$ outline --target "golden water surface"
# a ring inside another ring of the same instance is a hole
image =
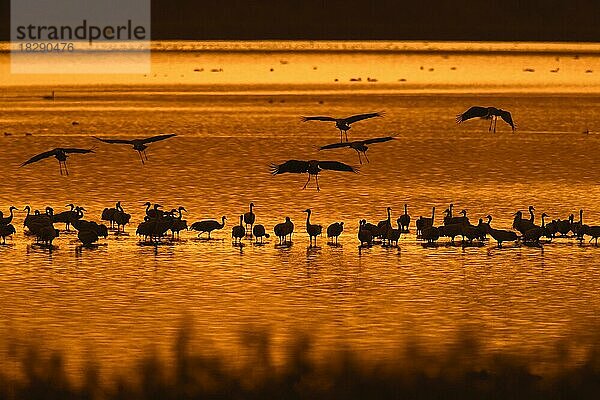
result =
[[[327,51],[234,51],[226,45],[218,51],[190,49],[177,42],[172,50],[153,53],[153,73],[146,76],[10,75],[7,52],[0,54],[0,136],[2,167],[0,206],[6,217],[10,205],[40,209],[50,204],[58,213],[71,201],[87,208],[86,219],[99,220],[102,209],[119,201],[133,217],[125,235],[108,237],[98,248],[78,250],[76,234],[61,232],[53,252],[32,246],[33,239],[23,235],[23,212],[15,215],[16,234],[0,250],[0,338],[37,340],[43,349],[64,351],[69,371],[75,375],[91,356],[106,370],[123,373],[151,348],[167,354],[183,320],[192,320],[198,343],[225,353],[232,362],[238,357],[241,330],[269,330],[281,347],[300,330],[314,335],[317,354],[345,345],[370,358],[386,359],[410,337],[416,337],[433,351],[452,341],[459,330],[472,329],[487,351],[514,349],[543,364],[556,343],[566,338],[585,350],[600,321],[598,266],[600,247],[561,238],[539,248],[511,246],[498,250],[493,242],[481,247],[448,246],[444,238],[435,248],[424,248],[415,236],[414,221],[397,249],[376,247],[359,252],[356,234],[359,218],[375,222],[385,219],[388,205],[395,221],[406,202],[413,220],[437,207],[438,214],[452,202],[458,210],[466,209],[473,222],[491,213],[494,227],[510,229],[513,212],[531,205],[557,219],[585,209],[584,222],[600,225],[600,191],[597,168],[600,158],[600,59],[595,49],[566,49],[548,44],[549,50],[447,52],[423,51]],[[350,140],[395,134],[393,142],[372,145],[359,174],[321,172],[319,193],[312,184],[304,191],[305,175],[270,176],[267,164],[292,159],[330,159],[358,165],[356,153],[348,149],[318,151],[317,146],[336,142],[340,136],[332,123],[300,122],[301,115],[344,115],[383,110],[386,117],[356,123],[349,132]],[[205,218],[229,217],[225,229],[213,232],[214,241],[197,241],[193,232],[183,232],[180,241],[155,247],[139,245],[134,229],[143,218],[145,201],[160,203],[167,209],[185,206],[188,223]],[[231,227],[253,201],[258,221],[269,229],[289,215],[297,226],[292,247],[277,248],[273,237],[263,246],[231,246]],[[518,129],[515,134],[500,120],[497,134],[488,133],[488,121],[474,120],[456,126],[455,116],[473,105],[491,105],[511,111]],[[312,223],[346,222],[339,247],[327,246],[325,236],[311,249],[304,228],[305,208],[313,209]],[[54,159],[18,168],[30,156],[57,146],[93,148],[96,153],[69,157],[70,177],[61,177]],[[150,146],[145,167],[129,146],[103,144],[90,137],[141,137],[172,132],[179,136]],[[56,90],[54,102],[41,98]]]

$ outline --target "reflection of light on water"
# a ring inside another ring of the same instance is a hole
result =
[[[0,337],[6,337],[9,330],[25,336],[39,331],[49,348],[70,349],[71,372],[76,373],[88,347],[93,347],[100,362],[110,368],[135,362],[150,342],[166,352],[170,349],[183,311],[193,316],[197,329],[209,336],[224,353],[238,354],[238,331],[258,322],[273,329],[274,335],[284,336],[301,327],[316,333],[317,348],[329,349],[339,340],[371,357],[384,358],[413,332],[432,348],[445,346],[464,322],[476,324],[479,337],[490,351],[510,345],[523,346],[523,354],[538,354],[569,332],[585,334],[595,323],[599,305],[596,264],[600,248],[561,239],[540,249],[507,245],[504,249],[439,245],[428,249],[414,238],[414,222],[419,215],[430,215],[432,205],[442,209],[452,201],[475,219],[491,213],[498,228],[510,228],[513,212],[533,204],[557,219],[584,207],[586,222],[600,224],[600,190],[592,167],[600,161],[599,137],[580,133],[587,129],[598,132],[596,96],[430,95],[396,96],[384,91],[338,92],[330,88],[314,94],[305,90],[245,94],[238,85],[234,94],[209,95],[179,87],[169,94],[152,87],[114,87],[104,91],[80,87],[57,90],[57,100],[49,104],[38,88],[11,90],[0,101],[2,129],[13,136],[0,136],[6,172],[0,183],[0,209],[30,204],[35,210],[51,204],[58,209],[73,201],[86,207],[89,219],[97,220],[104,208],[119,200],[133,216],[128,236],[109,237],[105,246],[76,254],[73,234],[61,234],[52,253],[30,247],[32,239],[22,237],[22,212],[15,217],[17,232],[9,246],[0,248]],[[398,133],[397,140],[369,149],[370,164],[363,165],[359,175],[324,172],[319,179],[322,190],[302,189],[306,176],[269,176],[268,163],[320,157],[356,164],[356,154],[342,149],[323,155],[314,148],[340,139],[332,126],[300,124],[299,115],[349,115],[364,111],[386,110],[386,117],[356,124],[349,132],[350,140]],[[168,209],[186,205],[188,222],[225,215],[231,217],[223,230],[214,233],[215,240],[197,240],[194,232],[182,232],[182,242],[158,246],[138,246],[134,232],[147,200],[161,203]],[[137,137],[162,131],[178,133],[177,137],[151,147],[145,167],[128,148],[116,149],[96,143],[95,157],[72,161],[70,178],[58,177],[55,162],[39,163],[33,168],[16,168],[29,155],[67,143],[79,148],[91,145],[89,136]],[[242,250],[231,245],[231,226],[252,200],[258,220],[272,234],[272,227],[290,215],[296,226],[292,246],[276,247],[272,236],[263,247],[246,243]],[[385,206],[391,206],[394,221],[406,202],[412,217],[411,233],[400,237],[400,250],[375,247],[359,251],[356,230],[360,217],[375,223],[385,217]],[[497,105],[512,112],[519,129],[514,135],[503,125],[495,135],[488,134],[486,121],[474,120],[457,127],[453,117],[473,104]],[[314,209],[314,223],[346,222],[339,248],[326,245],[326,237],[318,237],[318,248],[310,250],[304,228],[306,207]],[[286,55],[289,64],[281,65],[276,55],[277,67],[292,67],[298,60]]]
[[[399,43],[373,42],[249,42],[157,42],[153,43],[152,72],[123,75],[115,74],[68,75],[9,75],[10,53],[0,51],[0,81],[4,85],[45,85],[123,84],[157,87],[173,90],[173,85],[179,88],[202,85],[210,92],[229,85],[261,85],[266,87],[247,87],[225,88],[226,91],[266,90],[279,92],[289,90],[289,85],[299,85],[301,90],[314,89],[306,85],[322,85],[321,90],[427,92],[513,92],[517,91],[538,92],[558,91],[569,92],[598,92],[600,85],[600,75],[592,72],[600,70],[600,47],[596,44],[519,43],[464,43],[456,42],[423,44],[418,42]],[[70,65],[74,68],[90,68],[94,58],[74,55]],[[135,61],[124,53],[116,62],[115,68],[135,66]]]

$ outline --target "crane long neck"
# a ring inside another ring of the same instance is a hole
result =
[[[404,207],[404,214],[407,215],[408,214],[407,211],[407,204],[405,204]]]
[[[432,210],[432,226],[434,222],[435,212],[435,207],[433,207]]]
[[[222,218],[222,222],[221,222],[220,226],[221,230],[225,225],[225,218]]]
[[[306,225],[309,226],[310,224],[310,218],[311,212],[310,209],[307,213]]]
[[[391,223],[391,210],[389,207],[387,210],[388,219],[387,217],[388,223],[392,224]]]

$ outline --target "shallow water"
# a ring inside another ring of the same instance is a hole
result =
[[[0,209],[6,213],[9,206],[53,207],[59,212],[70,201],[85,206],[88,218],[98,220],[102,210],[119,200],[134,217],[125,237],[112,235],[97,248],[77,250],[76,234],[61,233],[54,252],[32,247],[32,239],[23,235],[21,212],[15,216],[16,235],[0,248],[0,337],[39,337],[45,349],[66,350],[69,371],[76,375],[91,352],[104,368],[123,372],[151,347],[166,354],[184,318],[192,319],[200,342],[208,341],[235,361],[239,351],[239,332],[248,329],[270,329],[281,346],[299,330],[315,335],[317,354],[344,344],[370,357],[384,359],[413,335],[434,351],[453,341],[457,331],[471,327],[487,350],[516,349],[542,364],[559,340],[575,338],[584,350],[599,321],[598,247],[564,238],[538,248],[508,246],[499,250],[491,242],[482,247],[451,246],[443,239],[438,247],[424,248],[414,235],[414,220],[437,206],[438,215],[451,201],[475,220],[491,213],[494,227],[510,228],[513,212],[534,203],[537,213],[563,219],[583,207],[585,223],[600,224],[600,189],[594,168],[600,159],[599,95],[566,93],[555,87],[552,94],[470,94],[472,87],[462,86],[464,93],[402,93],[396,90],[286,90],[273,86],[256,90],[243,86],[209,88],[220,95],[208,95],[206,87],[111,86],[109,92],[83,85],[65,87],[55,102],[39,99],[45,87],[6,88],[0,102],[0,123],[9,136],[0,136],[4,168],[0,188]],[[385,117],[357,123],[348,133],[351,139],[397,134],[395,141],[372,145],[358,175],[325,171],[320,176],[320,193],[311,185],[304,191],[305,175],[270,176],[267,164],[292,159],[331,159],[357,165],[356,152],[346,149],[317,152],[317,146],[338,141],[338,131],[330,124],[300,121],[300,115],[322,114],[345,115],[384,110]],[[186,206],[188,222],[227,215],[228,225],[210,241],[197,240],[192,232],[183,232],[180,241],[159,246],[139,246],[134,229],[144,216],[144,201],[159,202],[167,209]],[[277,248],[273,237],[262,246],[232,247],[230,231],[251,200],[258,220],[272,232],[272,226],[290,215],[297,228],[290,248]],[[411,233],[402,236],[399,249],[375,247],[358,252],[356,230],[360,217],[375,223],[386,218],[385,207],[391,206],[394,221],[406,202],[412,217]],[[518,130],[514,134],[500,120],[497,134],[487,133],[488,122],[473,119],[457,127],[453,117],[474,104],[493,105],[512,111]],[[95,154],[69,157],[70,177],[60,177],[55,159],[20,168],[19,164],[31,156],[54,146],[94,147]],[[90,135],[129,137],[152,135],[161,132],[175,132],[179,136],[150,146],[145,167],[129,147],[96,142]],[[312,223],[326,224],[343,220],[346,225],[338,247],[327,245],[324,236],[316,248],[308,248],[303,209],[313,209]]]

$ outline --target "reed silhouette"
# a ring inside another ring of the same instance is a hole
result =
[[[161,359],[151,350],[125,375],[112,375],[113,379],[102,379],[103,367],[94,359],[86,359],[80,384],[66,372],[67,353],[53,352],[47,355],[38,345],[21,340],[10,356],[12,370],[0,369],[0,398],[9,400],[26,399],[96,400],[131,399],[176,399],[181,400],[207,398],[230,399],[273,399],[278,398],[301,399],[363,399],[367,398],[472,399],[492,398],[505,399],[595,399],[600,389],[600,355],[597,350],[600,341],[597,336],[589,340],[588,350],[578,363],[571,362],[571,354],[578,348],[576,343],[557,342],[549,355],[553,367],[542,373],[535,371],[535,362],[515,349],[490,352],[466,329],[443,349],[433,353],[413,337],[396,350],[390,360],[383,362],[343,348],[329,350],[320,360],[313,357],[314,340],[309,334],[297,333],[289,342],[282,363],[276,364],[271,355],[277,349],[269,332],[249,328],[240,334],[242,352],[248,355],[240,365],[233,367],[228,358],[206,345],[204,351],[192,350],[194,336],[190,326],[184,326],[179,331],[169,360]]]

